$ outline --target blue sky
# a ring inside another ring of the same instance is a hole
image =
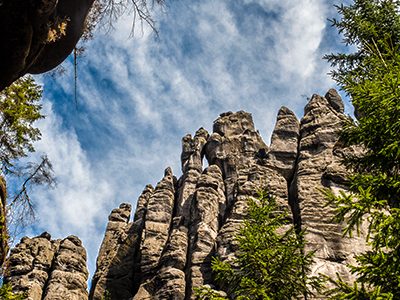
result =
[[[211,131],[213,122],[221,112],[244,110],[252,113],[257,128],[268,144],[278,109],[283,105],[290,107],[301,118],[307,99],[314,93],[322,94],[335,85],[328,76],[329,66],[322,58],[323,54],[340,49],[340,38],[326,19],[336,16],[330,0],[209,0],[197,1],[169,0],[163,9],[155,12],[159,38],[146,26],[133,37],[129,38],[132,24],[129,17],[121,18],[111,33],[98,32],[95,39],[86,45],[87,49],[78,62],[78,106],[74,100],[74,79],[71,57],[64,64],[67,74],[55,78],[48,76],[36,77],[44,86],[44,112],[47,117],[38,124],[44,137],[36,144],[37,154],[47,153],[53,164],[58,183],[56,189],[36,189],[33,196],[37,214],[35,225],[26,229],[24,234],[34,235],[46,230],[56,239],[72,234],[79,235],[87,249],[90,273],[94,272],[96,255],[103,236],[109,212],[123,201],[135,204],[138,196],[147,183],[156,184],[161,178],[166,167],[171,166],[177,176],[181,175],[180,162],[181,138],[188,133],[193,133],[202,126]]]

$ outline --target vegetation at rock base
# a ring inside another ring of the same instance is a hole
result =
[[[333,299],[400,299],[400,100],[400,14],[400,1],[388,0],[356,0],[350,5],[342,5],[337,7],[342,19],[332,21],[344,38],[344,44],[358,48],[354,53],[338,53],[325,56],[335,69],[331,75],[349,96],[356,110],[357,120],[349,120],[340,137],[346,146],[363,146],[363,155],[346,157],[344,163],[353,173],[349,178],[351,195],[342,194],[338,196],[328,193],[329,200],[336,205],[336,216],[339,221],[347,220],[346,234],[350,234],[360,226],[363,221],[367,220],[369,224],[368,242],[372,249],[357,257],[357,265],[350,268],[357,278],[355,284],[347,284],[340,278],[331,280],[337,287],[326,293]]]
[[[0,287],[0,300],[22,300],[26,299],[26,296],[23,294],[16,294],[12,292],[12,289],[10,285],[6,284],[5,284]]]
[[[312,289],[317,290],[321,287],[321,280],[317,277],[307,275],[312,261],[313,253],[304,253],[304,232],[296,233],[293,225],[288,222],[288,213],[280,210],[274,197],[265,191],[260,191],[257,199],[249,199],[248,215],[236,237],[238,248],[236,258],[231,261],[223,261],[218,258],[213,258],[212,269],[215,274],[215,279],[219,286],[235,299],[291,299],[301,295],[306,296],[312,294]],[[217,292],[205,287],[197,290],[198,299],[211,299],[215,300],[226,299]]]

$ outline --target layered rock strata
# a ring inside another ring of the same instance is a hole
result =
[[[296,203],[299,207],[302,228],[306,230],[306,251],[315,251],[315,263],[313,267],[313,274],[323,273],[335,277],[336,273],[340,274],[344,279],[351,280],[352,276],[345,264],[350,263],[354,264],[354,253],[367,250],[364,243],[365,230],[361,227],[362,233],[359,237],[343,237],[342,230],[344,226],[333,221],[334,213],[333,208],[326,205],[322,191],[323,188],[329,188],[335,192],[341,189],[346,189],[346,170],[340,163],[340,153],[345,150],[340,148],[338,130],[342,125],[345,118],[343,114],[343,104],[336,91],[330,89],[324,98],[315,94],[304,109],[304,116],[301,121],[299,152],[294,179],[290,187],[291,194],[295,195]]]
[[[74,236],[70,236],[62,240],[52,240],[48,232],[33,238],[24,237],[21,241],[11,252],[8,262],[8,267],[4,281],[12,286],[14,292],[19,293],[24,293],[27,300],[56,300],[60,299],[83,300],[88,299],[87,287],[88,273],[86,266],[86,252],[80,240]]]
[[[131,214],[131,204],[122,203],[119,207],[111,212],[107,226],[105,236],[98,255],[97,262],[97,271],[92,280],[90,293],[90,297],[94,299],[103,299],[107,293],[112,293],[117,297],[122,297],[127,298],[132,295],[130,293],[131,288],[130,283],[132,279],[134,271],[134,255],[135,249],[134,245],[138,238],[136,233],[139,231],[139,222],[128,224]]]
[[[288,212],[288,226],[294,225],[299,229],[306,229],[306,251],[315,251],[316,255],[312,272],[335,276],[337,272],[349,280],[351,276],[346,264],[354,261],[354,255],[365,249],[364,238],[342,238],[342,225],[332,222],[333,213],[332,208],[328,207],[322,189],[328,188],[336,192],[346,189],[346,171],[340,163],[342,153],[355,149],[341,149],[338,133],[345,119],[342,100],[335,90],[329,90],[325,97],[314,95],[305,108],[303,119],[299,121],[293,112],[283,106],[279,111],[269,147],[267,146],[254,126],[251,114],[242,111],[235,113],[230,112],[222,114],[214,123],[213,132],[209,133],[201,127],[194,136],[186,135],[182,140],[182,152],[181,156],[182,176],[177,180],[170,169],[166,168],[164,176],[154,189],[148,185],[139,199],[133,221],[130,221],[131,209],[129,204],[123,204],[111,213],[105,236],[99,252],[96,272],[93,278],[89,299],[139,300],[144,299],[194,299],[195,287],[214,284],[211,269],[211,258],[216,255],[228,260],[234,257],[236,249],[235,240],[236,233],[246,215],[248,198],[257,196],[257,190],[266,187],[275,195],[281,209]],[[202,165],[205,157],[209,166]],[[53,245],[45,242],[47,248]]]

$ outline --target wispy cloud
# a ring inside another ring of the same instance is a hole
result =
[[[327,75],[327,64],[321,60],[329,2],[321,0],[272,0],[210,1],[171,1],[163,12],[158,12],[159,39],[146,27],[142,35],[129,39],[131,19],[121,20],[112,34],[101,34],[90,44],[78,67],[78,109],[73,102],[73,75],[54,80],[45,77],[46,100],[45,111],[48,116],[40,125],[44,137],[36,148],[47,153],[53,162],[59,185],[53,190],[40,190],[35,196],[40,220],[34,230],[47,230],[56,236],[79,235],[88,249],[91,273],[109,211],[123,201],[134,202],[146,183],[155,184],[161,177],[166,166],[170,166],[179,174],[180,138],[202,126],[211,130],[213,121],[221,112],[241,110],[252,112],[257,126],[267,141],[275,121],[275,115],[281,105],[289,106],[301,115],[307,96],[327,90],[332,84]],[[69,74],[73,74],[71,61],[65,65]]]
[[[56,176],[57,184],[54,189],[41,188],[34,190],[34,201],[37,217],[35,228],[48,231],[55,237],[64,237],[71,234],[79,235],[84,241],[90,240],[98,244],[101,240],[101,230],[104,226],[104,220],[99,219],[99,214],[104,213],[105,207],[104,199],[109,199],[113,197],[113,189],[109,184],[106,177],[96,173],[87,154],[80,144],[76,133],[72,130],[66,130],[62,128],[60,117],[54,114],[51,104],[46,100],[43,111],[47,118],[38,124],[43,136],[41,141],[36,144],[37,154],[46,153],[52,163]],[[96,250],[96,246],[88,243],[90,255]]]

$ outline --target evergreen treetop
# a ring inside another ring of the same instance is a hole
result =
[[[215,274],[215,281],[234,299],[243,300],[272,299],[294,299],[312,294],[312,289],[320,289],[320,279],[309,275],[313,252],[304,254],[304,232],[296,233],[287,212],[281,210],[274,197],[264,190],[259,192],[258,199],[249,198],[248,202],[249,206],[246,218],[236,237],[238,248],[235,259],[231,261],[223,261],[217,257],[212,261],[212,269]],[[218,300],[225,299],[220,294],[207,288],[199,290],[200,299],[209,299]]]
[[[342,279],[334,280],[336,288],[327,293],[334,299],[400,299],[400,120],[400,6],[400,2],[392,0],[356,0],[350,5],[337,7],[343,19],[332,22],[344,36],[344,42],[348,45],[356,47],[356,51],[349,54],[344,53],[332,54],[326,57],[336,69],[331,73],[339,85],[349,96],[356,110],[357,120],[349,120],[342,132],[341,138],[346,146],[358,145],[362,147],[362,154],[345,157],[344,163],[353,172],[349,179],[351,195],[342,193],[339,197],[328,193],[331,202],[336,204],[337,220],[342,221],[346,220],[348,224],[345,232],[350,233],[364,221],[369,222],[369,234],[367,239],[372,249],[356,257],[358,264],[350,268],[357,278],[353,285],[345,283]]]

